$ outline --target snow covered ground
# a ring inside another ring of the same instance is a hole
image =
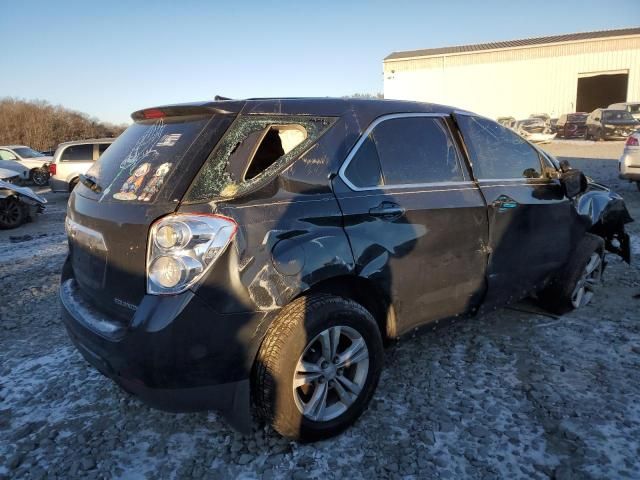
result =
[[[640,302],[640,290],[640,222],[629,225],[635,257],[631,267],[611,256],[605,284],[590,307],[560,318],[549,317],[529,301],[484,317],[447,325],[414,338],[406,338],[387,349],[385,370],[370,408],[354,426],[336,439],[304,446],[283,440],[270,430],[258,424],[247,438],[232,431],[214,413],[170,414],[149,409],[94,371],[70,345],[59,319],[57,300],[58,279],[66,251],[63,220],[67,195],[48,193],[49,209],[40,219],[17,230],[0,233],[0,478],[374,478],[638,478],[640,470]],[[593,160],[586,160],[583,151],[575,153],[567,141],[543,146],[555,154],[571,157],[573,165],[622,192],[633,216],[640,221],[640,194],[634,185],[616,179],[615,143],[592,144]]]

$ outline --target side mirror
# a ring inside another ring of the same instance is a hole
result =
[[[580,170],[571,168],[569,162],[563,159],[560,163],[561,172],[560,180],[564,190],[565,195],[569,198],[573,198],[587,190],[588,184],[586,177]]]

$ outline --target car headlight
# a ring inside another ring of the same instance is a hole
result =
[[[147,293],[152,294],[177,294],[185,291],[201,279],[224,251],[235,235],[237,224],[232,219],[218,215],[173,214],[157,220],[150,228],[147,256]]]

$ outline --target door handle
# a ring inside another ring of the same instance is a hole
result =
[[[374,207],[369,210],[369,214],[372,216],[381,218],[387,220],[392,220],[400,217],[405,214],[405,209],[401,207],[397,204],[390,202],[383,202],[376,207]]]

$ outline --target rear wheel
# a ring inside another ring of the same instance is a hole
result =
[[[0,229],[9,229],[19,227],[26,219],[25,210],[18,200],[14,198],[0,199]]]
[[[540,292],[538,297],[542,306],[548,310],[558,314],[563,314],[575,309],[581,308],[590,303],[598,286],[601,282],[604,263],[604,242],[600,237],[587,233],[576,249],[573,256],[564,268],[551,283]]]
[[[254,368],[253,394],[258,413],[282,435],[295,440],[312,441],[330,437],[339,433],[353,423],[366,408],[376,388],[383,363],[382,339],[378,326],[370,313],[362,306],[348,299],[324,294],[298,298],[285,308],[271,326],[260,349]]]
[[[48,172],[41,168],[33,169],[30,173],[31,180],[35,185],[39,186],[43,186],[47,184],[49,176]]]

